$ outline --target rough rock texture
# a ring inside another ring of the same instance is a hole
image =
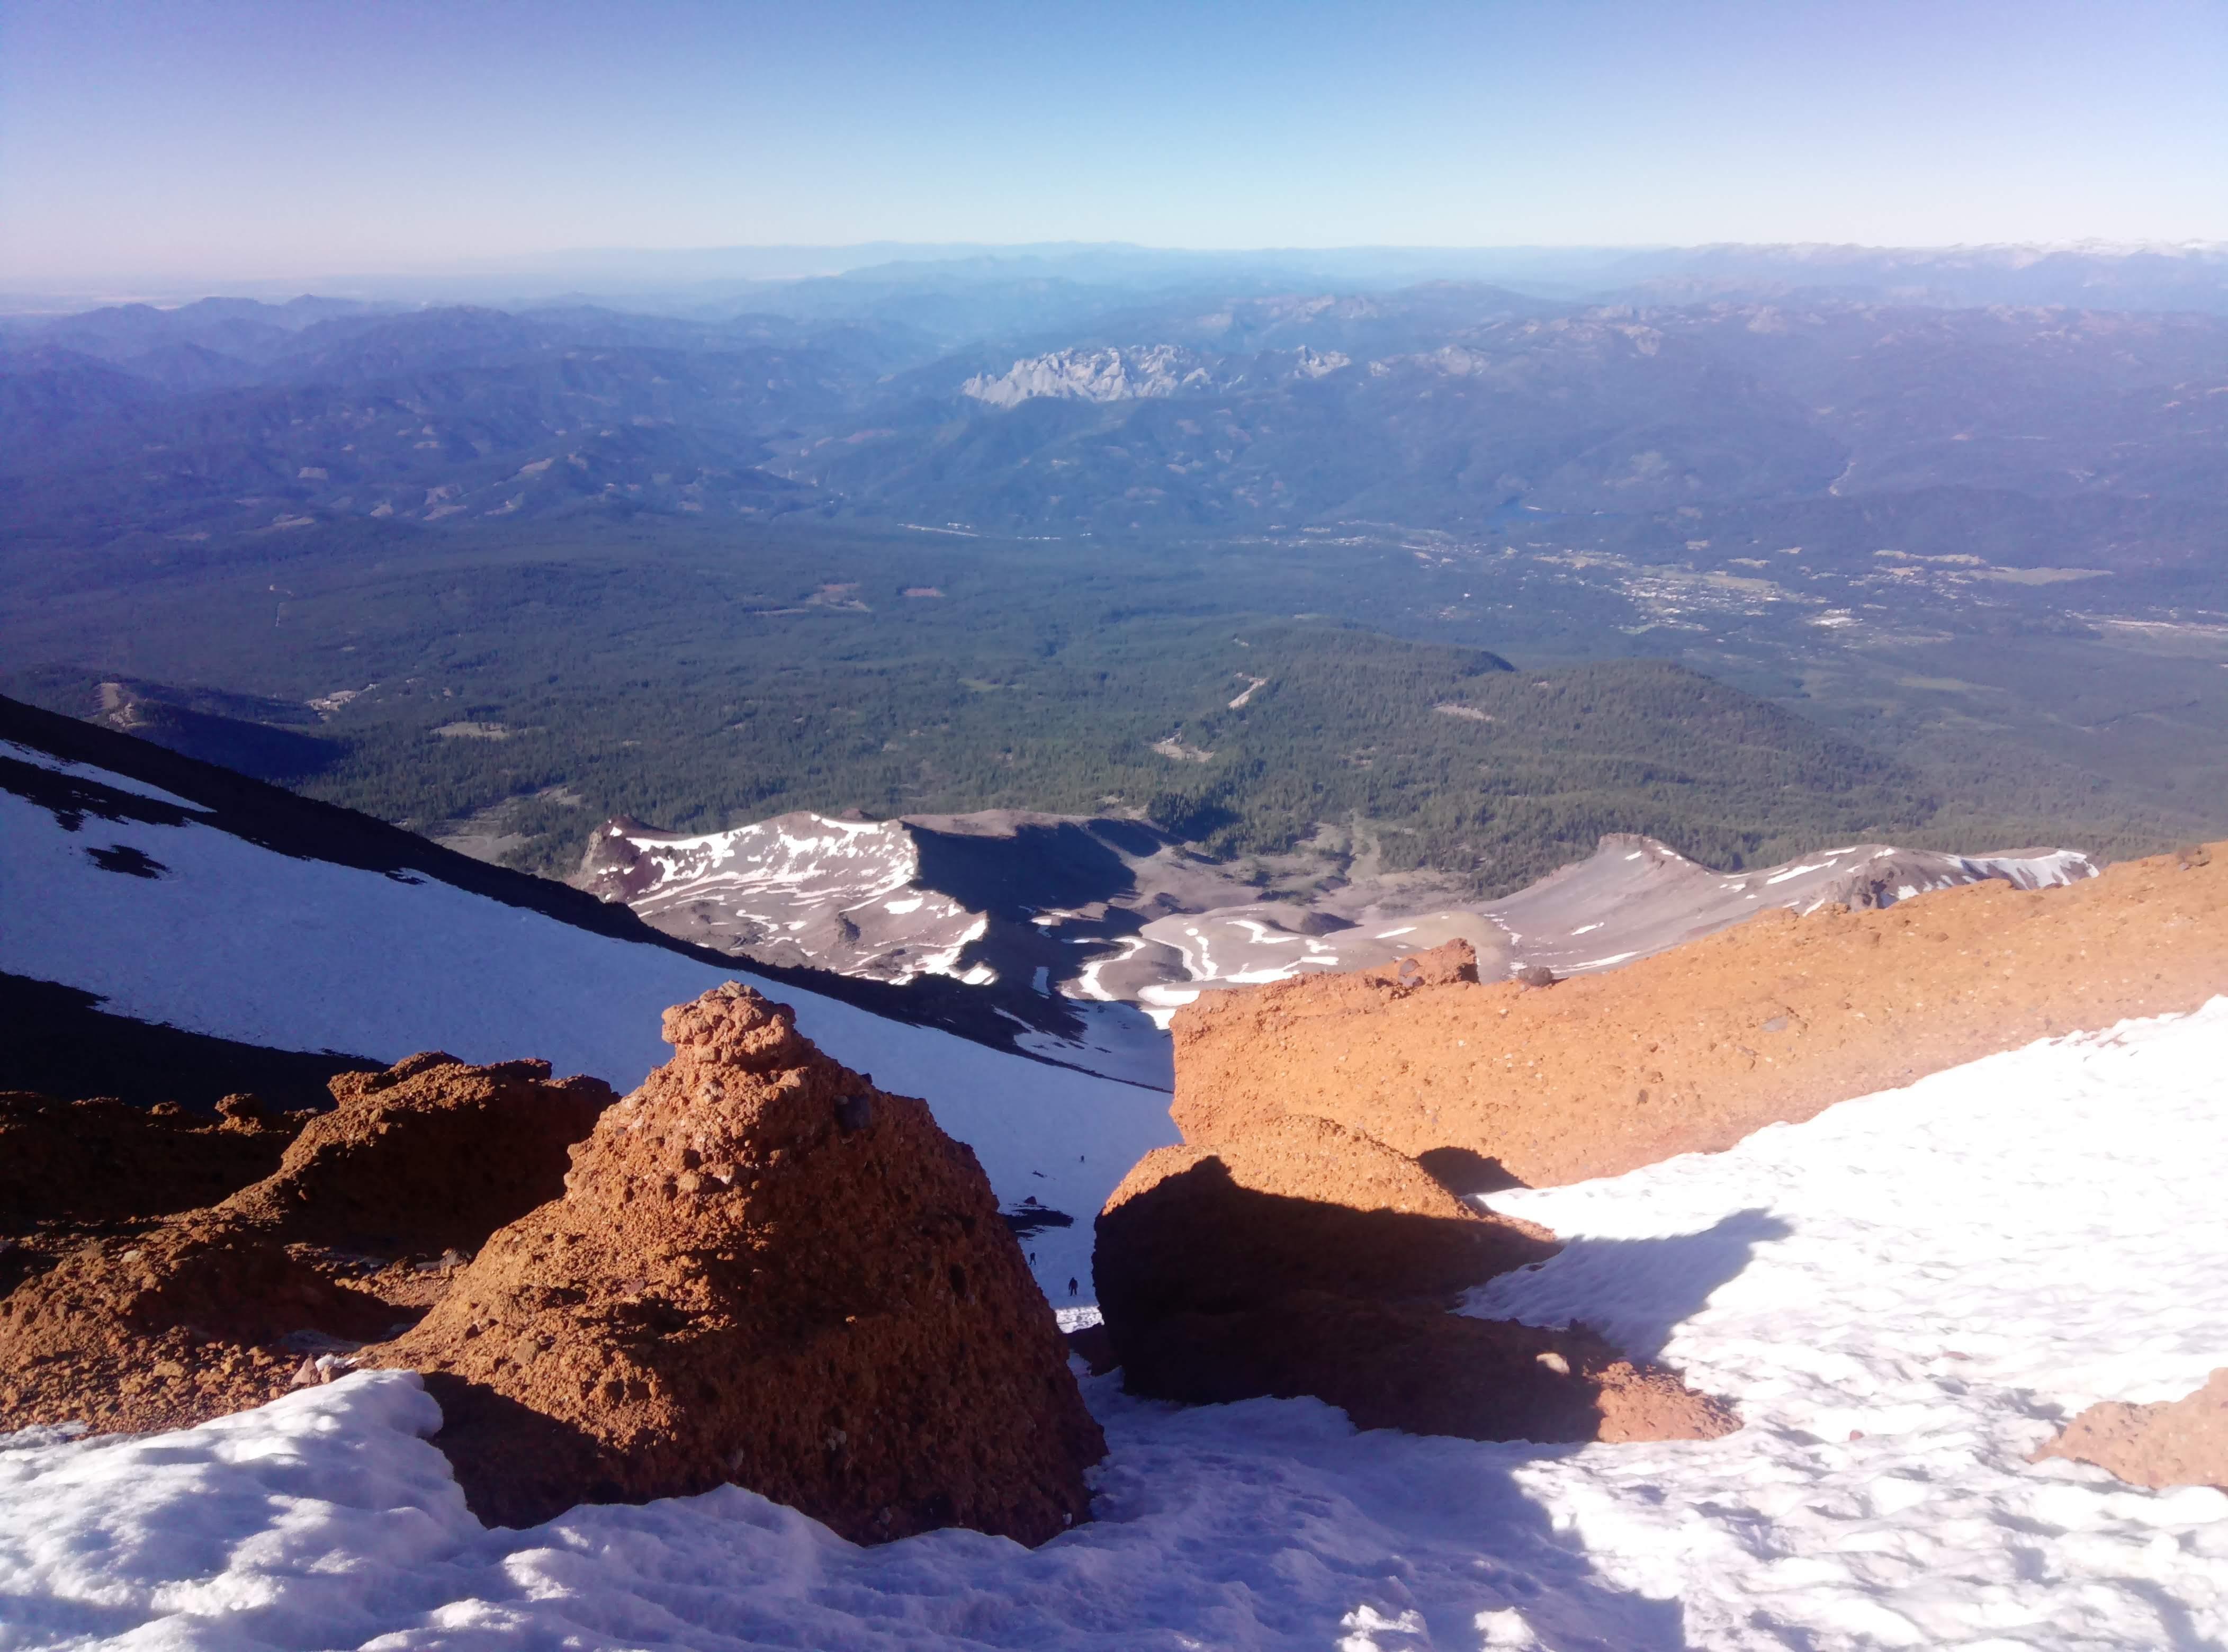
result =
[[[288,1148],[274,1174],[226,1201],[225,1212],[272,1228],[292,1241],[346,1246],[386,1255],[475,1247],[491,1232],[562,1193],[569,1151],[617,1098],[602,1080],[582,1076],[552,1082],[548,1062],[528,1060],[475,1067],[434,1051],[413,1055],[382,1073],[339,1074],[330,1082],[337,1109],[311,1119]]]
[[[1175,1017],[1175,1118],[1188,1144],[1207,1151],[1286,1114],[1328,1117],[1416,1158],[1451,1149],[1491,1161],[1523,1184],[1547,1185],[1619,1173],[1688,1150],[1721,1150],[1767,1123],[1807,1119],[1828,1105],[2052,1034],[2106,1027],[2124,1017],[2189,1010],[2228,988],[2228,855],[2207,851],[2122,863],[2078,884],[2027,892],[1995,880],[1922,895],[1883,911],[1764,912],[1743,925],[1603,974],[1575,976],[1541,991],[1508,983],[1399,983],[1380,971],[1317,977],[1204,996]]]
[[[397,1310],[369,1292],[326,1277],[267,1233],[199,1211],[125,1237],[85,1241],[0,1301],[0,1432],[39,1423],[84,1422],[99,1432],[180,1428],[264,1402],[283,1392],[305,1357],[385,1335],[396,1328]]]
[[[221,1128],[159,1114],[120,1121],[98,1103],[0,1115],[23,1124],[54,1189],[40,1207],[74,1221],[41,1229],[22,1247],[37,1264],[0,1283],[11,1287],[0,1301],[0,1431],[35,1424],[82,1421],[99,1431],[182,1427],[269,1399],[304,1373],[304,1361],[397,1334],[443,1292],[461,1259],[414,1263],[409,1258],[477,1245],[492,1229],[561,1193],[567,1151],[612,1098],[607,1085],[586,1078],[551,1084],[544,1062],[475,1067],[428,1054],[376,1074],[343,1073],[333,1080],[335,1111],[268,1128],[246,1098],[231,1101]],[[182,1165],[218,1203],[181,1213],[162,1190],[167,1171]],[[270,1173],[236,1192],[241,1169],[257,1158]],[[120,1164],[138,1179],[101,1187],[102,1167]],[[93,1125],[77,1144],[53,1131],[84,1117]]]
[[[1412,1160],[1357,1132],[1317,1117],[1281,1117],[1205,1149],[1157,1149],[1133,1168],[1098,1220],[1094,1266],[1111,1351],[1131,1392],[1194,1403],[1310,1393],[1343,1408],[1358,1425],[1482,1438],[1557,1441],[1713,1437],[1738,1425],[1729,1412],[1661,1370],[1634,1367],[1592,1335],[1458,1317],[1447,1311],[1462,1290],[1553,1253],[1553,1236],[1529,1223],[1481,1213]],[[1411,975],[1455,980],[1459,957],[1426,957]]]
[[[150,1218],[214,1203],[272,1171],[303,1121],[303,1115],[269,1119],[252,1097],[228,1097],[214,1119],[170,1105],[142,1110],[109,1098],[65,1103],[38,1095],[0,1092],[0,1235],[20,1236],[44,1222],[99,1223]]]
[[[1137,1162],[1111,1197],[1097,1224],[1094,1274],[1117,1349],[1128,1360],[1143,1326],[1187,1311],[1223,1312],[1261,1305],[1303,1288],[1357,1296],[1439,1299],[1555,1252],[1553,1236],[1530,1224],[1480,1214],[1426,1175],[1416,1162],[1354,1131],[1322,1119],[1279,1119],[1208,1151],[1187,1146],[1156,1149]]]
[[[1087,1514],[1084,1470],[1104,1455],[1104,1442],[1074,1386],[1060,1334],[970,1150],[943,1136],[923,1102],[879,1092],[795,1033],[791,1011],[733,984],[668,1012],[664,1028],[677,1053],[603,1118],[575,1151],[564,1195],[494,1235],[443,1302],[413,1331],[366,1357],[422,1370],[447,1419],[438,1438],[481,1517],[509,1524],[540,1520],[585,1499],[640,1501],[736,1482],[811,1514],[852,1539],[874,1541],[955,1523],[1039,1543]]]
[[[2180,1485],[2207,1485],[2228,1489],[2228,1367],[2213,1372],[2204,1386],[2179,1400],[2147,1405],[2108,1402],[2093,1405],[2076,1416],[2055,1438],[2034,1453],[2033,1460],[2059,1457],[2096,1464],[2129,1482],[2155,1489]]]

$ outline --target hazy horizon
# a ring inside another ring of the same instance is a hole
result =
[[[2145,0],[2100,15],[2073,4],[1649,8],[1622,0],[1555,6],[1218,7],[1056,12],[989,3],[931,14],[861,0],[809,11],[676,3],[637,14],[596,5],[271,5],[244,0],[90,9],[29,0],[0,15],[0,284],[12,290],[315,281],[595,256],[598,250],[1123,244],[1161,249],[1601,248],[1797,243],[1901,247],[2228,240],[2228,10],[2195,0]]]
[[[0,308],[21,316],[138,303],[167,309],[207,298],[249,298],[270,304],[311,297],[385,303],[543,303],[559,296],[612,302],[675,298],[701,288],[712,294],[887,271],[893,280],[933,279],[938,271],[965,271],[985,279],[1040,277],[1156,289],[1282,274],[1331,286],[1382,290],[1432,281],[1464,280],[1531,291],[1609,293],[1623,276],[1644,277],[1673,265],[1752,254],[1785,272],[1814,270],[1822,281],[1860,263],[1994,261],[2001,270],[2017,270],[2024,254],[2151,255],[2228,259],[2228,240],[2139,241],[2091,239],[1905,246],[1832,242],[1434,247],[1392,246],[1180,247],[1103,241],[969,243],[862,241],[844,246],[604,247],[300,275],[280,271],[170,279],[145,272],[39,283],[0,281]]]

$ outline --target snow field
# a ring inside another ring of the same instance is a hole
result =
[[[175,827],[88,819],[74,834],[24,798],[0,791],[0,970],[100,994],[109,1012],[277,1048],[338,1051],[388,1061],[433,1048],[478,1063],[538,1055],[560,1075],[588,1072],[624,1093],[671,1054],[659,1034],[663,1009],[737,978],[795,1008],[799,1028],[833,1057],[894,1091],[926,1099],[946,1133],[973,1146],[1001,1201],[1010,1208],[1028,1195],[1077,1220],[1030,1236],[1035,1276],[1056,1303],[1090,1297],[1092,1220],[1130,1166],[1149,1149],[1177,1141],[1166,1093],[1024,1058],[650,945],[605,937],[432,880],[414,880],[280,855],[198,822]],[[101,870],[86,850],[120,843],[140,848],[167,869],[152,880]],[[143,796],[155,790],[109,773],[29,756]]]
[[[1630,1350],[1660,1354],[1696,1386],[1735,1399],[1747,1426],[1706,1448],[1666,1444],[1597,1449],[1527,1466],[1516,1477],[1622,1586],[1683,1600],[1689,1640],[1711,1647],[2109,1648],[2213,1645],[2228,1627],[2228,1496],[2209,1489],[2142,1492],[2086,1466],[2024,1462],[2065,1417],[2094,1401],[2178,1399],[2228,1361],[2228,1229],[2218,1194],[2228,1160],[2228,998],[2197,1012],[2027,1047],[1758,1133],[1725,1155],[1684,1157],[1609,1181],[1491,1196],[1491,1206],[1550,1225],[1569,1243],[1551,1263],[1474,1292],[1469,1311],[1548,1324],[1583,1318]]]
[[[409,1373],[362,1373],[188,1432],[125,1442],[0,1439],[0,1652],[36,1646],[491,1648],[1140,1649],[1303,1648],[1360,1652],[1496,1648],[1667,1652],[1680,1649],[2200,1649],[2228,1638],[2228,1495],[2204,1489],[2142,1492],[2081,1465],[2023,1462],[2062,1413],[2099,1399],[2166,1399],[2228,1361],[2228,1233],[2217,1218],[2228,998],[2194,1014],[2032,1047],[1757,1135],[1738,1148],[1572,1188],[1493,1195],[1492,1204],[1553,1223],[1572,1242],[1559,1257],[1476,1292],[1476,1310],[1590,1322],[1738,1403],[1748,1426],[1718,1441],[1553,1448],[1353,1431],[1341,1413],[1309,1399],[1183,1410],[1124,1397],[1113,1377],[1085,1383],[1112,1449],[1097,1479],[1096,1520],[1036,1551],[962,1531],[858,1550],[799,1514],[737,1489],[641,1508],[584,1508],[530,1532],[481,1531],[427,1443],[434,1410]]]

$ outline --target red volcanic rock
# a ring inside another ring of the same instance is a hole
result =
[[[369,1292],[324,1277],[268,1233],[197,1212],[125,1237],[88,1239],[0,1300],[0,1432],[42,1423],[82,1422],[97,1432],[156,1431],[188,1426],[275,1398],[310,1352],[346,1347],[392,1332],[398,1312]]]
[[[111,1098],[63,1102],[23,1092],[0,1093],[0,1235],[21,1235],[43,1221],[98,1223],[150,1218],[214,1203],[271,1172],[301,1123],[299,1115],[268,1121],[249,1097],[227,1098],[215,1120],[170,1106],[143,1110]]]
[[[1064,1343],[970,1151],[942,1134],[923,1102],[877,1091],[795,1033],[792,1011],[732,983],[666,1013],[675,1057],[605,1116],[573,1154],[564,1195],[495,1233],[446,1297],[413,1330],[366,1356],[423,1371],[446,1419],[438,1437],[481,1517],[511,1524],[540,1520],[585,1500],[639,1501],[739,1483],[808,1512],[851,1539],[872,1542],[954,1523],[1039,1543],[1088,1514],[1084,1472],[1104,1447],[1069,1374]]]
[[[2213,1372],[2204,1386],[2179,1400],[2144,1405],[2110,1402],[2095,1405],[2076,1416],[2054,1439],[2035,1452],[2032,1460],[2059,1457],[2096,1464],[2131,1483],[2155,1489],[2180,1485],[2207,1485],[2228,1489],[2228,1367]]]
[[[1115,1348],[1136,1375],[1132,1346],[1145,1326],[1188,1311],[1219,1312],[1264,1304],[1302,1289],[1360,1297],[1444,1300],[1497,1274],[1550,1256],[1559,1248],[1551,1233],[1532,1224],[1482,1213],[1450,1193],[1412,1161],[1353,1130],[1319,1118],[1284,1118],[1207,1148],[1183,1146],[1154,1149],[1131,1169],[1098,1218],[1093,1271]]]
[[[224,1201],[223,1212],[283,1233],[288,1240],[349,1247],[389,1256],[475,1248],[490,1233],[561,1194],[570,1151],[616,1098],[606,1084],[586,1076],[552,1082],[547,1061],[520,1060],[474,1067],[442,1053],[423,1053],[379,1073],[343,1073],[329,1082],[338,1107],[308,1122],[270,1176]]]
[[[2071,886],[2029,891],[1994,880],[1922,894],[1883,910],[1766,911],[1747,923],[1612,970],[1530,990],[1516,982],[1474,983],[1420,967],[1412,981],[1375,970],[1207,994],[1175,1016],[1175,1120],[1188,1144],[1207,1151],[1285,1115],[1325,1117],[1428,1163],[1433,1152],[1460,1150],[1534,1187],[1613,1175],[1689,1151],[1721,1151],[1769,1123],[1803,1121],[1832,1105],[2054,1034],[2197,1008],[2228,986],[2228,855],[2199,848],[2117,865]]]
[[[162,1112],[129,1116],[104,1103],[10,1106],[0,1112],[0,1151],[20,1145],[41,1181],[16,1194],[17,1202],[80,1220],[106,1217],[117,1232],[41,1234],[35,1271],[0,1298],[0,1431],[40,1423],[84,1422],[98,1431],[179,1428],[260,1403],[284,1391],[310,1356],[395,1335],[447,1286],[447,1271],[379,1261],[477,1245],[493,1228],[561,1194],[567,1152],[613,1098],[598,1079],[548,1082],[546,1062],[471,1067],[444,1055],[419,1055],[381,1073],[345,1073],[332,1080],[335,1111],[268,1128],[249,1098],[227,1098],[220,1127]],[[194,1193],[219,1200],[210,1207],[165,1215]],[[259,1165],[269,1174],[241,1188],[241,1170]]]
[[[1660,1369],[1633,1365],[1595,1336],[1457,1316],[1448,1311],[1463,1289],[1555,1252],[1553,1235],[1531,1224],[1479,1213],[1412,1161],[1365,1136],[1320,1118],[1284,1117],[1203,1147],[1156,1149],[1130,1171],[1098,1219],[1094,1266],[1111,1344],[1130,1391],[1194,1404],[1312,1394],[1344,1409],[1357,1425],[1496,1439],[1561,1441],[1713,1437],[1738,1425],[1728,1412]]]

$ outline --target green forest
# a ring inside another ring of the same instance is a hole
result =
[[[1384,580],[1337,553],[1172,546],[1157,554],[798,529],[695,531],[650,524],[536,526],[509,535],[326,534],[320,541],[112,549],[112,581],[79,579],[66,603],[18,586],[14,631],[49,627],[45,662],[6,673],[6,691],[86,715],[105,676],[231,716],[203,728],[260,731],[206,754],[429,834],[496,815],[506,860],[555,876],[572,870],[594,824],[619,814],[664,829],[714,829],[796,808],[886,816],[1004,807],[1143,815],[1224,856],[1277,855],[1327,826],[1364,828],[1387,870],[1433,867],[1486,893],[1514,888],[1590,850],[1603,832],[1644,831],[1709,864],[1735,868],[1866,836],[1969,849],[2056,836],[2085,820],[2084,848],[2145,847],[2166,828],[2134,807],[2114,812],[2090,774],[2008,755],[1959,784],[1720,680],[1661,659],[1627,657],[1633,638],[1566,635],[1555,659],[1519,669],[1489,649],[1388,634]],[[276,748],[266,724],[293,724]]]

